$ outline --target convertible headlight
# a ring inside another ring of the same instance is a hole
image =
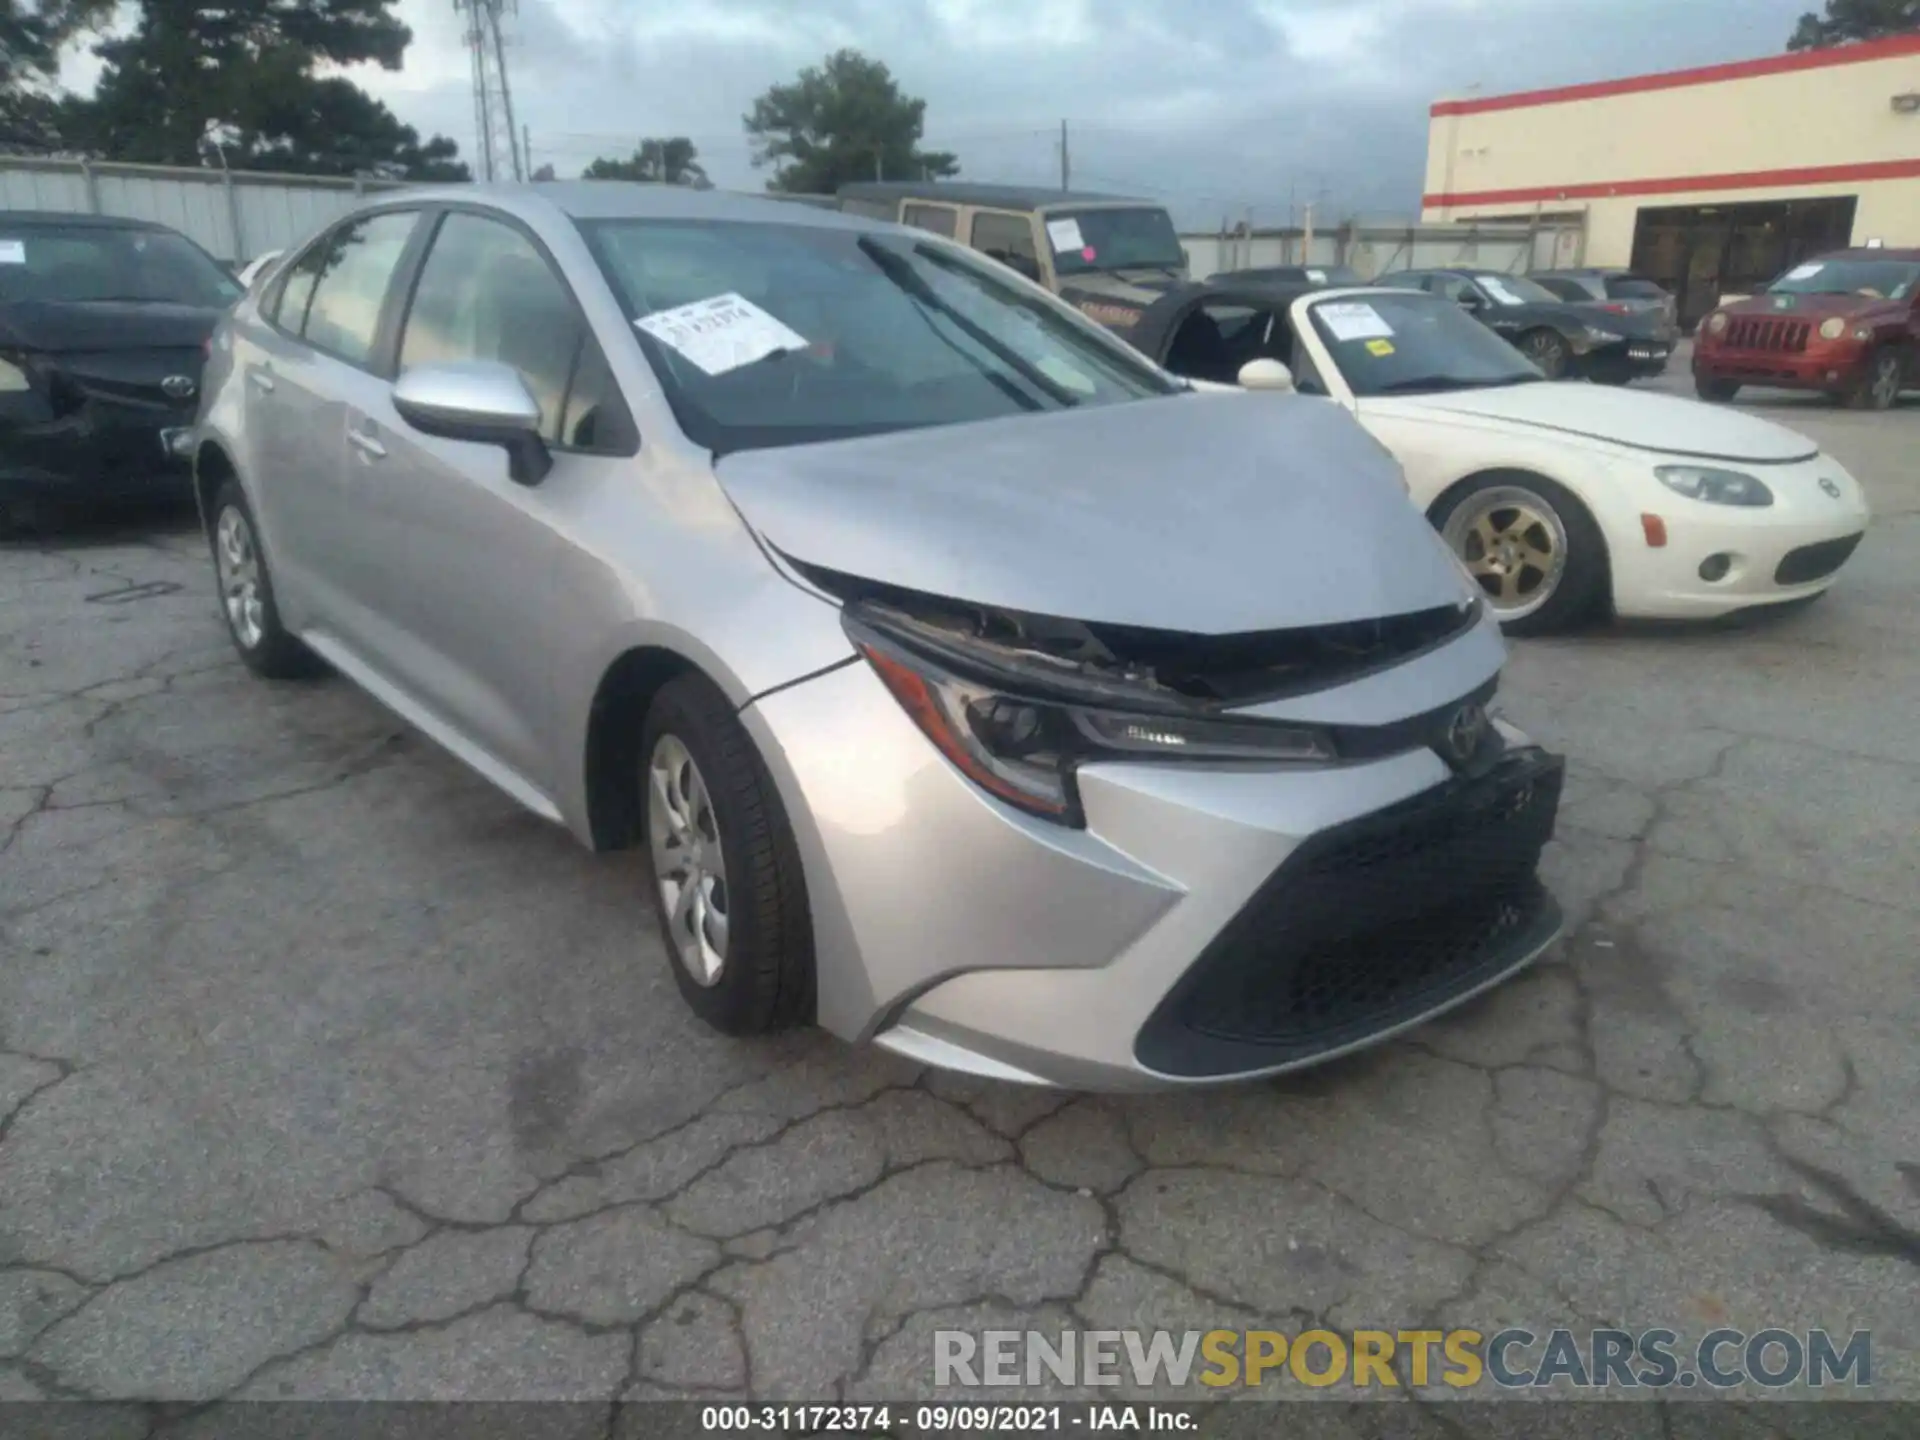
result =
[[[1617,342],[1625,338],[1619,334],[1596,326],[1589,325],[1585,327],[1586,338],[1593,344],[1608,344]]]
[[[1839,339],[1847,333],[1848,321],[1841,317],[1831,317],[1822,323],[1818,331],[1819,337],[1829,340]]]
[[[1709,333],[1716,336],[1720,335],[1728,328],[1729,318],[1725,312],[1714,312],[1708,319],[1706,323]]]
[[[1118,707],[1109,695],[1089,696],[1087,702],[1024,692],[1020,677],[990,678],[993,645],[984,641],[960,641],[970,652],[977,647],[981,670],[972,676],[959,673],[961,666],[924,653],[873,613],[849,606],[842,619],[850,639],[915,724],[954,766],[988,793],[1031,814],[1068,825],[1084,824],[1073,776],[1079,763],[1106,758],[1260,762],[1270,764],[1321,765],[1338,758],[1332,734],[1314,727],[1208,715],[1159,712],[1143,697],[1139,712]]]
[[[1700,466],[1675,465],[1656,467],[1654,474],[1669,489],[1688,498],[1716,504],[1750,507],[1764,507],[1772,505],[1774,497],[1766,485],[1753,476],[1740,472]]]

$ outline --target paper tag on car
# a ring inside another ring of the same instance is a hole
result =
[[[708,375],[720,375],[784,350],[805,350],[810,343],[805,338],[737,293],[728,293],[637,318],[635,326],[678,352]]]
[[[1365,347],[1368,353],[1377,357],[1386,357],[1395,353],[1395,348],[1389,340],[1377,338],[1366,341]]]
[[[25,265],[27,260],[24,240],[14,239],[0,239],[0,264],[11,265]]]
[[[1307,269],[1305,273],[1307,280],[1313,283],[1324,283],[1327,278],[1325,270]]]
[[[1076,219],[1070,217],[1047,222],[1046,229],[1051,244],[1054,250],[1061,253],[1086,249],[1086,243]]]
[[[1394,332],[1391,327],[1370,304],[1362,302],[1345,302],[1319,306],[1315,313],[1322,319],[1336,340],[1349,341],[1391,337]]]
[[[1785,278],[1794,281],[1801,281],[1813,278],[1821,272],[1825,266],[1821,263],[1807,263],[1790,270]]]
[[[1506,287],[1499,279],[1483,275],[1480,279],[1481,286],[1499,303],[1507,305],[1520,305],[1525,303],[1520,297]]]

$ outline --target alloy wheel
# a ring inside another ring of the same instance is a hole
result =
[[[727,962],[730,906],[725,859],[717,820],[705,780],[687,747],[673,734],[659,737],[648,763],[648,833],[660,904],[679,962],[696,983],[709,988],[721,980]]]
[[[236,639],[247,651],[257,648],[264,638],[266,625],[264,597],[258,551],[248,517],[236,507],[228,506],[217,517],[215,550],[217,577],[224,611]]]
[[[1872,394],[1875,409],[1891,409],[1897,401],[1901,387],[1901,364],[1898,356],[1891,353],[1884,353],[1877,359],[1872,379]]]
[[[1525,338],[1521,352],[1550,378],[1558,378],[1565,366],[1565,344],[1559,337],[1550,331],[1543,330]]]
[[[1448,518],[1442,536],[1486,596],[1497,617],[1504,621],[1522,618],[1544,607],[1559,587],[1567,565],[1568,536],[1564,525],[1553,506],[1530,490],[1519,487],[1495,487],[1469,496]]]

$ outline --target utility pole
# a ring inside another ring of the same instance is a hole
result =
[[[479,178],[484,181],[513,180],[525,179],[520,128],[515,122],[508,72],[504,31],[506,18],[517,11],[517,0],[454,0],[456,10],[466,18],[466,42],[472,53],[472,77]]]
[[[1303,262],[1312,264],[1312,249],[1314,234],[1314,219],[1316,204],[1312,199],[1306,203],[1304,211]]]
[[[524,168],[524,178],[531,180],[534,170],[530,134],[530,126],[523,123],[521,130],[521,156]]]
[[[1068,126],[1068,121],[1063,118],[1061,122],[1059,146],[1060,156],[1060,187],[1063,192],[1070,190],[1070,156]]]
[[[883,147],[876,146],[874,153],[874,178],[876,182],[883,181]]]

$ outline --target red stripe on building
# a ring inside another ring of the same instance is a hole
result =
[[[1920,178],[1920,158],[1863,163],[1548,186],[1424,195],[1423,208],[1461,208],[1574,200],[1819,185],[1880,180]]]
[[[1430,115],[1437,117],[1524,108],[1710,84],[1920,54],[1920,32],[1861,43],[1708,66],[1570,86],[1437,102],[1430,107]]]

